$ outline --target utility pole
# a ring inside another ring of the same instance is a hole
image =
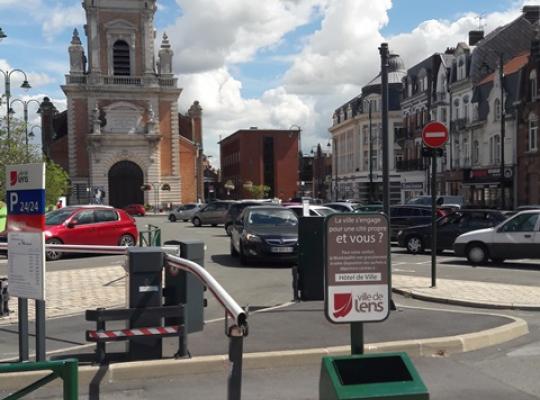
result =
[[[382,131],[383,147],[382,151],[383,159],[383,163],[382,167],[383,171],[383,206],[385,214],[388,216],[390,215],[390,207],[389,162],[389,155],[388,116],[388,69],[389,65],[388,62],[389,54],[388,43],[382,43],[379,49],[381,58],[381,69],[382,113],[381,117],[382,119]]]
[[[374,200],[373,179],[373,146],[372,123],[372,110],[371,101],[368,101],[368,105],[369,109],[368,108],[369,126],[369,201],[371,204]]]
[[[502,51],[499,55],[499,70],[500,92],[500,114],[501,127],[500,125],[501,137],[500,139],[501,143],[500,177],[501,195],[501,208],[504,210],[506,207],[506,196],[504,171],[505,169],[505,118],[504,95],[504,62],[503,55]]]

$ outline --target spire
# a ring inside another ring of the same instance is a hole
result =
[[[71,42],[72,45],[81,45],[81,42],[77,28],[75,28],[73,32],[73,34]]]
[[[170,49],[171,46],[166,33],[164,33],[162,39],[161,48],[164,49]]]

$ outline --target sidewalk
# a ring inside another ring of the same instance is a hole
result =
[[[520,285],[438,279],[436,288],[431,288],[431,278],[426,278],[392,274],[392,282],[394,292],[419,299],[473,307],[499,309],[509,309],[540,310],[540,287]],[[93,309],[105,306],[110,307],[121,307],[125,305],[126,291],[126,273],[123,267],[118,266],[47,272],[47,317],[52,318],[83,313],[86,309]],[[11,298],[9,304],[11,312],[9,316],[0,318],[0,326],[17,322],[17,299]],[[30,301],[29,306],[29,319],[34,320],[34,302]]]

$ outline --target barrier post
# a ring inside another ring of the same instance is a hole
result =
[[[229,335],[229,361],[231,364],[228,380],[228,391],[227,400],[241,400],[242,368],[243,346],[244,333],[241,327],[234,326],[229,329],[228,337]]]

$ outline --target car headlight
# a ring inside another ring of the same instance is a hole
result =
[[[258,236],[253,234],[247,233],[245,236],[246,240],[253,242],[261,242],[261,238]]]

